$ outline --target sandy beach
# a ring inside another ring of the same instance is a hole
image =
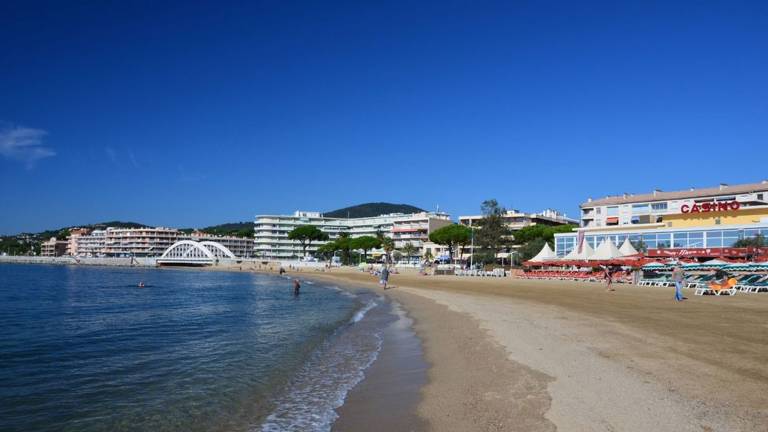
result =
[[[616,292],[606,292],[601,284],[575,282],[518,280],[510,278],[469,279],[450,276],[419,276],[413,273],[392,275],[388,296],[404,306],[422,343],[428,365],[428,383],[423,387],[416,411],[422,421],[412,430],[457,431],[550,431],[764,431],[768,429],[768,296],[759,294],[728,297],[694,297],[688,289],[689,301],[674,303],[672,289],[618,285]],[[375,287],[375,277],[355,270],[335,270],[331,273],[301,272],[302,276]]]

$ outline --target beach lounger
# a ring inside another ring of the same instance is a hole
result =
[[[718,296],[727,295],[735,295],[737,291],[736,292],[735,285],[737,284],[737,280],[733,278],[729,278],[726,282],[722,284],[711,282],[708,287],[702,287],[696,289],[695,295],[705,295],[710,294]]]

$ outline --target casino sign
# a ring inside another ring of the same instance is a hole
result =
[[[722,212],[733,211],[738,211],[741,206],[739,202],[734,200],[735,201],[716,202],[707,202],[699,204],[695,202],[693,205],[685,204],[681,205],[681,212],[685,214],[692,213]]]

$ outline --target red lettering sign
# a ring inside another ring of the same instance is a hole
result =
[[[735,211],[740,210],[740,203],[734,200],[734,201],[711,203],[707,202],[700,205],[695,203],[692,205],[684,204],[680,207],[682,213],[686,214],[690,213]]]

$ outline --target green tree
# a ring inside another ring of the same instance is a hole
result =
[[[521,262],[526,261],[532,258],[541,251],[545,243],[549,243],[543,238],[536,238],[529,241],[523,245],[518,249],[518,258]]]
[[[391,264],[392,260],[392,253],[395,248],[394,239],[385,236],[381,241],[381,246],[385,253],[386,262]]]
[[[328,240],[328,235],[315,226],[311,225],[305,225],[297,227],[288,233],[288,239],[296,241],[299,241],[302,248],[302,252],[303,256],[306,256],[306,249],[310,246],[313,241],[321,241]]]
[[[643,253],[647,252],[647,244],[641,239],[634,241],[630,240],[630,244],[639,252]]]
[[[756,236],[751,238],[746,238],[740,239],[734,243],[734,247],[740,248],[755,247],[765,247],[766,245],[765,237],[761,233]]]
[[[342,263],[346,265],[350,264],[351,260],[352,239],[350,238],[348,233],[340,233],[339,236],[335,242],[337,247],[336,250],[341,251],[341,255]]]
[[[340,249],[336,241],[330,241],[318,247],[317,251],[325,260],[331,261],[334,254]]]
[[[511,243],[511,231],[504,222],[505,208],[501,207],[495,199],[491,199],[483,202],[481,206],[483,217],[478,223],[478,229],[475,234],[475,244],[479,251],[477,258],[480,262],[495,262],[497,253]]]
[[[538,225],[530,225],[518,230],[514,234],[514,243],[519,244],[524,244],[538,238],[542,238],[550,242],[554,241],[554,234],[559,233],[571,233],[575,227],[574,225],[560,225],[556,226]]]
[[[369,250],[374,249],[380,247],[382,243],[380,239],[372,236],[360,236],[362,237],[355,238],[351,240],[351,249],[363,250],[363,260],[367,262],[367,254]]]
[[[415,255],[417,249],[412,243],[408,242],[406,242],[402,248],[402,252],[406,258],[410,261],[410,258]]]
[[[430,249],[427,249],[424,254],[423,256],[424,260],[428,262],[432,262],[434,258]]]
[[[394,250],[392,253],[393,262],[399,262],[402,258],[403,256],[401,252],[397,250]]]
[[[429,234],[429,240],[437,244],[447,246],[449,250],[449,255],[452,259],[454,249],[459,245],[467,245],[471,239],[472,231],[470,228],[463,225],[455,224],[451,224],[437,229]]]

